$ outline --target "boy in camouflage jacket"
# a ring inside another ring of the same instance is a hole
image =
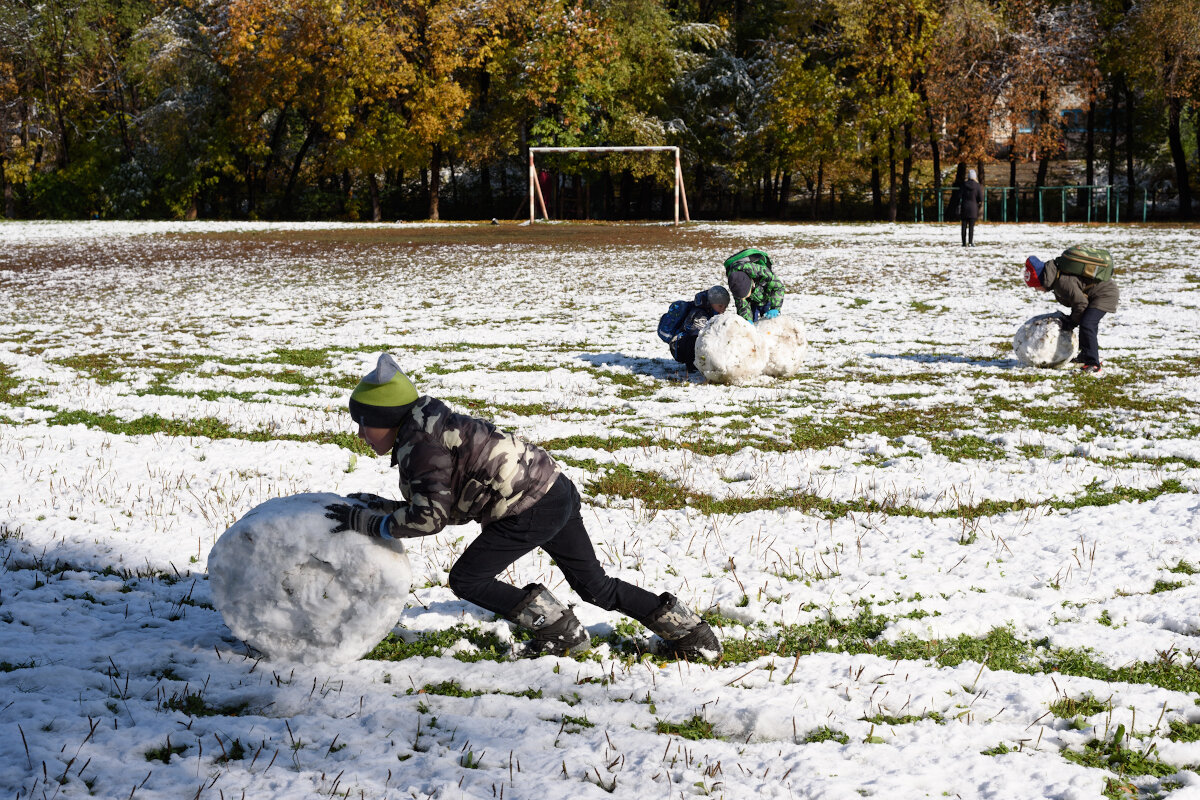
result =
[[[391,463],[398,468],[402,502],[362,493],[349,496],[363,505],[339,503],[326,506],[335,533],[351,530],[373,537],[389,539],[434,535],[448,525],[480,522],[482,531],[450,569],[449,586],[455,594],[534,632],[532,641],[521,655],[564,655],[590,645],[590,637],[572,611],[538,583],[520,589],[495,578],[512,563],[538,546],[545,550],[563,572],[570,586],[585,600],[607,610],[615,609],[637,620],[661,637],[675,655],[693,659],[715,659],[722,650],[708,623],[669,593],[657,595],[604,573],[582,521],[579,494],[548,453],[480,419],[455,413],[438,399],[420,396],[391,355],[384,354],[351,394],[349,407],[359,435],[379,456],[391,452]]]
[[[748,321],[753,322],[778,316],[784,299],[785,289],[783,282],[774,274],[770,257],[766,252],[756,248],[748,248],[728,258],[724,263],[729,289],[735,304],[736,312]]]

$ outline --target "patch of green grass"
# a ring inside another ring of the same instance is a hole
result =
[[[960,461],[965,459],[986,460],[1002,460],[1006,454],[1003,448],[974,435],[966,435],[948,439],[931,439],[930,444],[933,451],[953,461]]]
[[[235,738],[229,744],[228,749],[224,749],[224,744],[221,745],[223,749],[222,755],[215,758],[213,763],[224,764],[233,761],[239,761],[244,759],[247,753],[245,746],[240,741],[240,739]],[[219,737],[217,742],[221,743]]]
[[[699,715],[696,715],[680,723],[673,723],[663,720],[656,721],[656,733],[678,736],[685,739],[694,740],[714,739],[718,738],[714,732],[712,724]]]
[[[1200,722],[1188,722],[1178,719],[1174,719],[1169,722],[1169,732],[1165,735],[1169,740],[1179,742],[1193,742],[1200,741]]]
[[[435,684],[425,684],[419,692],[427,694],[465,698],[482,696],[485,692],[465,689],[456,681],[452,679]],[[409,693],[413,693],[410,688]]]
[[[1010,748],[1003,742],[994,747],[981,751],[981,755],[996,756],[1005,754],[1016,751],[1014,749]]]
[[[169,735],[167,741],[163,746],[146,751],[144,755],[146,761],[160,761],[164,764],[169,764],[170,760],[173,755],[181,755],[188,750],[187,745],[171,745]]]
[[[827,726],[808,731],[802,742],[806,744],[818,743],[826,741],[833,741],[843,744],[848,744],[850,740],[848,735],[843,732]]]
[[[181,693],[174,693],[160,705],[164,709],[175,710],[193,717],[214,716],[238,716],[243,713],[249,704],[245,703],[215,706],[208,703],[203,697],[201,692],[191,692],[186,689]]]
[[[297,366],[310,367],[328,367],[334,350],[328,349],[296,349],[276,348],[273,352],[276,360],[281,363]]]
[[[486,632],[464,625],[457,625],[449,629],[422,633],[413,642],[407,642],[391,633],[366,655],[364,659],[388,661],[400,661],[416,657],[439,657],[463,638],[479,649],[474,652],[459,652],[454,654],[455,659],[468,663],[480,661],[506,661],[510,651],[509,646],[501,642],[494,633]]]
[[[1157,580],[1149,593],[1153,594],[1162,593],[1176,590],[1184,586],[1186,584],[1182,581],[1171,581]]]
[[[670,510],[691,507],[704,514],[737,514],[782,508],[820,513],[829,518],[839,518],[851,513],[867,512],[909,517],[972,519],[1040,507],[1067,509],[1108,505],[1123,501],[1146,502],[1164,494],[1189,492],[1178,479],[1168,479],[1158,486],[1146,489],[1120,487],[1103,491],[1097,481],[1090,484],[1081,496],[1070,500],[1028,501],[1022,498],[1010,501],[985,500],[975,504],[937,511],[928,511],[891,501],[860,498],[843,502],[804,492],[777,493],[760,497],[732,497],[720,499],[685,488],[655,472],[637,471],[624,464],[600,465],[602,473],[585,485],[589,494],[638,499],[650,510]]]
[[[319,433],[306,435],[280,434],[265,430],[241,431],[232,428],[222,420],[210,417],[187,419],[162,418],[156,414],[139,417],[132,420],[123,420],[113,415],[105,415],[83,411],[61,411],[45,421],[50,425],[67,425],[78,424],[116,434],[136,436],[141,435],[162,434],[170,436],[205,437],[212,439],[237,439],[251,441],[265,441],[282,440],[334,444],[361,455],[372,455],[373,451],[358,437],[348,433]]]
[[[1187,653],[1191,660],[1182,659],[1178,651],[1164,651],[1153,661],[1133,662],[1114,668],[1097,661],[1092,650],[1052,647],[1047,640],[1027,641],[1018,639],[1011,628],[996,628],[981,636],[962,635],[952,639],[925,640],[909,635],[890,642],[881,636],[892,620],[864,609],[857,617],[846,619],[831,618],[802,625],[784,626],[766,636],[749,636],[723,639],[723,663],[741,663],[772,655],[787,657],[825,652],[875,655],[888,660],[904,659],[929,662],[944,667],[954,667],[965,662],[981,663],[993,670],[1003,670],[1022,674],[1055,673],[1091,678],[1106,682],[1123,682],[1153,685],[1176,691],[1200,692],[1200,653]]]
[[[911,724],[925,720],[931,720],[940,725],[945,724],[945,720],[942,714],[935,712],[928,712],[921,715],[894,715],[878,714],[874,716],[860,718],[864,721],[877,725],[890,725],[888,726]]]
[[[1067,760],[1082,766],[1109,770],[1121,776],[1131,775],[1136,776],[1150,775],[1158,777],[1165,777],[1180,771],[1177,767],[1158,761],[1152,757],[1157,747],[1153,743],[1143,750],[1130,749],[1127,745],[1125,725],[1118,725],[1110,737],[1102,739],[1092,739],[1080,750],[1064,749],[1060,754]]]
[[[33,397],[33,392],[16,392],[21,385],[21,381],[13,375],[12,368],[5,364],[0,364],[0,403],[15,406],[25,406]]]
[[[1200,573],[1200,569],[1189,562],[1185,560],[1181,559],[1177,564],[1169,568],[1167,571],[1178,574],[1192,575]]]
[[[1054,716],[1064,719],[1072,719],[1076,717],[1086,718],[1112,709],[1111,699],[1102,701],[1089,694],[1078,698],[1065,697],[1050,704],[1049,709]]]

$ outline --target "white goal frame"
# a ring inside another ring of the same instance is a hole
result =
[[[680,148],[676,146],[583,146],[579,147],[529,147],[529,220],[531,225],[536,221],[535,208],[535,200],[540,207],[544,219],[550,219],[537,176],[534,159],[537,153],[617,153],[640,152],[664,152],[674,154],[674,224],[680,224],[680,213],[681,203],[685,222],[690,220],[680,160]]]

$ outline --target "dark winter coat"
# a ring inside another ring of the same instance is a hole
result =
[[[1052,292],[1058,303],[1071,308],[1070,320],[1073,327],[1078,325],[1085,310],[1090,306],[1109,313],[1117,311],[1119,299],[1119,289],[1114,280],[1097,281],[1079,276],[1060,274],[1054,260],[1046,261],[1042,277],[1042,285]]]
[[[716,316],[717,312],[713,309],[708,300],[708,292],[704,291],[696,294],[694,299],[688,303],[688,308],[676,333],[669,345],[674,356],[677,343],[684,338],[697,336],[712,317]]]
[[[754,322],[754,311],[758,310],[760,314],[768,310],[781,308],[785,293],[785,287],[782,281],[776,277],[770,266],[753,260],[742,260],[734,265],[726,267],[727,277],[736,271],[745,272],[751,279],[753,287],[747,298],[733,298],[737,313],[748,321]]]
[[[960,219],[965,220],[975,220],[979,219],[981,207],[984,199],[982,187],[978,181],[967,179],[960,188]]]
[[[394,537],[424,536],[438,533],[446,526],[474,521],[485,525],[528,509],[548,492],[559,475],[559,468],[548,453],[480,419],[452,412],[442,401],[423,395],[400,427],[391,462],[399,469],[400,490],[407,501],[392,513],[388,528]]]

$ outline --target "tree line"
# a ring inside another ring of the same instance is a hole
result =
[[[5,217],[380,219],[520,217],[525,214],[528,146],[679,145],[693,217],[909,219],[918,188],[942,190],[974,167],[991,186],[1045,185],[1055,164],[1073,164],[1074,183],[1117,186],[1119,200],[1131,205],[1137,188],[1165,189],[1180,219],[1192,217],[1192,178],[1200,163],[1200,0],[401,0],[6,0],[0,7],[0,208]],[[675,166],[659,156],[541,156],[541,179],[555,216],[648,217],[661,211]]]

